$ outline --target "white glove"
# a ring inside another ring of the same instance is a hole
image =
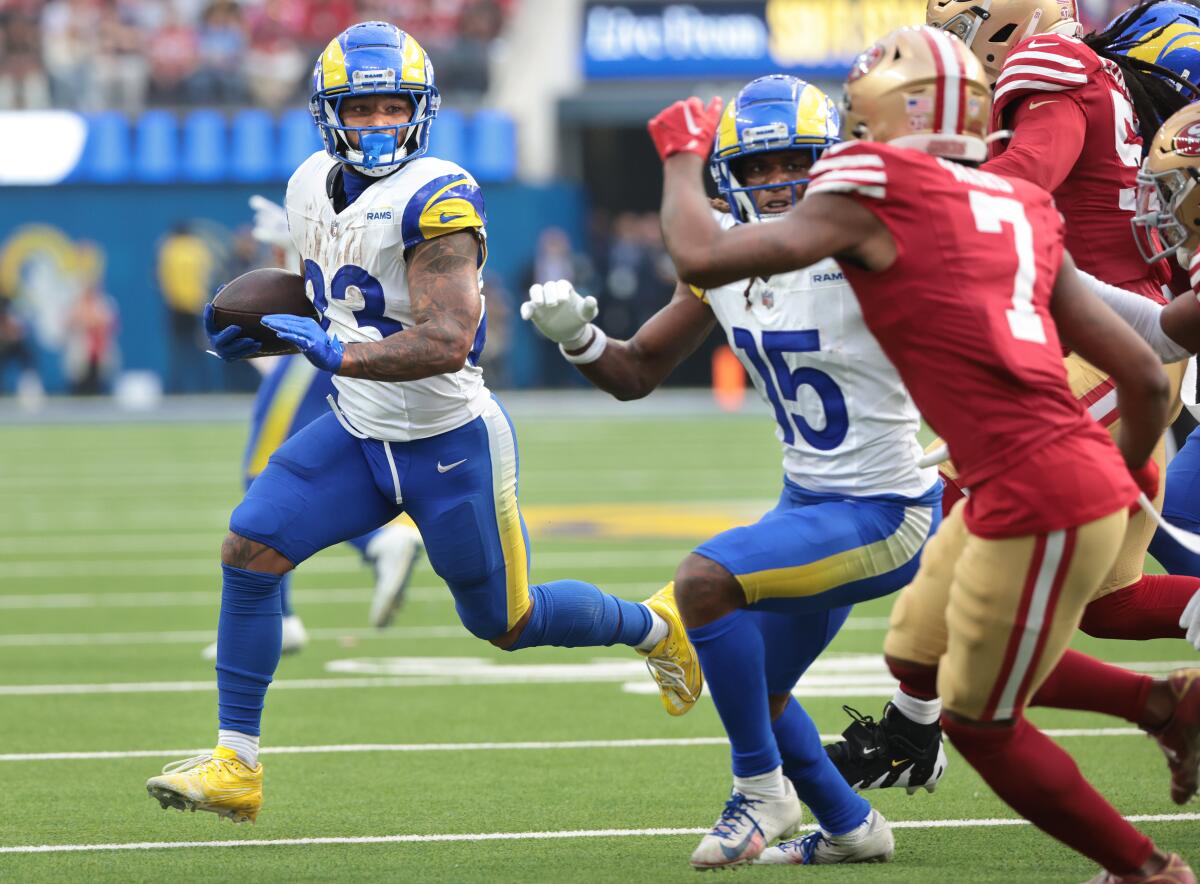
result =
[[[520,313],[522,319],[529,321],[548,339],[559,344],[566,350],[574,350],[583,347],[591,337],[589,326],[598,313],[597,300],[591,296],[583,297],[578,294],[569,280],[557,280],[541,284],[532,285],[529,290],[529,300],[521,304]]]
[[[1200,650],[1200,590],[1198,590],[1187,604],[1179,622],[1179,626],[1186,630],[1186,639],[1195,649]]]
[[[252,235],[258,241],[286,250],[292,250],[293,244],[289,229],[286,210],[281,206],[262,196],[257,194],[250,197],[249,204],[254,213],[254,225]]]

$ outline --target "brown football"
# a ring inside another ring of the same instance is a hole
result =
[[[240,326],[242,335],[252,338],[262,343],[262,349],[250,358],[295,353],[299,350],[290,343],[280,339],[275,332],[261,324],[261,318],[266,315],[282,313],[319,319],[316,311],[306,295],[304,278],[298,274],[277,268],[264,268],[248,272],[236,278],[223,287],[212,302],[215,324],[218,330],[234,325]]]

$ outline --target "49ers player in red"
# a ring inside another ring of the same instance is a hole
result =
[[[1192,84],[1171,72],[1125,54],[1137,44],[1137,25],[1153,2],[1133,8],[1102,32],[1081,38],[1074,0],[928,0],[927,22],[961,37],[981,63],[994,90],[988,160],[982,169],[1032,182],[1051,192],[1064,218],[1066,246],[1080,269],[1101,280],[1162,303],[1167,286],[1181,293],[1189,283],[1166,261],[1146,264],[1130,231],[1143,144],[1151,139],[1161,122],[1198,93]],[[848,781],[859,788],[898,786],[931,788],[942,771],[934,765],[940,742],[935,666],[941,649],[931,644],[905,659],[889,661],[901,685],[879,721],[854,713],[856,720],[827,751]],[[1156,527],[1145,513],[1132,515],[1114,566],[1083,613],[1081,630],[1096,637],[1139,640],[1184,636],[1179,617],[1200,586],[1200,579],[1184,575],[1145,575],[1142,567]],[[1200,715],[1200,682],[1179,674],[1158,682],[1140,673],[1120,678],[1120,690],[1097,688],[1103,664],[1069,650],[1030,703],[1115,714],[1155,734],[1182,726],[1168,716],[1186,700],[1183,717]],[[1065,357],[1071,389],[1101,425],[1117,434],[1121,420],[1112,379],[1076,352]],[[947,511],[961,496],[961,478],[950,464],[942,466]],[[1192,774],[1172,790],[1179,803],[1196,790]],[[1185,364],[1166,369],[1177,393]],[[1166,463],[1161,443],[1154,456],[1160,469]]]
[[[721,230],[709,212],[699,175],[719,110],[693,99],[673,105],[650,122],[651,133],[665,164],[663,223],[667,246],[682,280],[703,287],[794,270],[833,255],[860,299],[865,322],[894,364],[926,419],[943,434],[972,494],[957,505],[925,550],[919,574],[896,605],[941,610],[945,645],[937,685],[946,705],[942,723],[957,748],[1006,802],[1037,826],[1104,866],[1100,880],[1196,882],[1183,859],[1161,853],[1085,781],[1067,754],[1024,719],[1026,701],[1061,657],[1085,607],[1113,563],[1138,487],[1156,492],[1158,475],[1148,461],[1168,416],[1170,386],[1155,356],[1133,331],[1083,287],[1063,246],[1062,224],[1050,196],[1036,185],[980,171],[990,97],[981,65],[958,39],[929,28],[906,28],[895,31],[859,57],[846,84],[843,136],[861,140],[830,148],[815,167],[805,200],[776,223]],[[1063,366],[1058,328],[1069,345],[1113,376],[1124,411],[1119,448],[1071,393]]]

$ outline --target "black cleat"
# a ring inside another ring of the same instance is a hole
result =
[[[922,787],[932,794],[948,766],[939,724],[921,725],[910,721],[889,701],[879,722],[848,706],[842,707],[854,720],[842,734],[843,740],[825,746],[828,756],[848,783],[856,790],[902,787],[911,795]]]

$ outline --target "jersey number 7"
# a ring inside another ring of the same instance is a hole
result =
[[[1017,200],[972,190],[968,196],[978,232],[1001,234],[1004,224],[1011,225],[1017,261],[1017,268],[1013,284],[1012,307],[1006,311],[1010,331],[1016,340],[1043,344],[1047,343],[1043,322],[1033,306],[1036,269],[1031,226],[1025,214],[1023,205]]]

